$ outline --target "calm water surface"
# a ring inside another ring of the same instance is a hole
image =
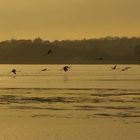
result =
[[[72,119],[70,118],[87,119],[102,118],[111,119],[115,121],[120,121],[124,123],[140,123],[140,65],[118,65],[116,69],[112,70],[113,65],[71,65],[71,68],[67,73],[62,70],[63,65],[0,65],[0,104],[1,116],[8,117],[21,117],[40,118],[44,117],[49,118],[61,118]],[[16,77],[10,72],[14,67],[17,71]],[[45,68],[49,69],[46,72],[41,70]],[[129,67],[128,69],[124,69],[125,67]]]

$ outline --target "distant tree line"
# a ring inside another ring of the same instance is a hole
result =
[[[125,37],[104,37],[106,38],[93,39],[71,40],[64,40],[58,41],[60,40],[51,41],[47,40],[43,40],[40,38],[35,38],[34,40],[22,39],[18,40],[14,39],[3,41],[0,42],[0,63],[3,64],[36,64],[62,64],[66,63],[77,64],[117,64],[139,64],[140,62],[140,38],[136,37],[129,38]]]

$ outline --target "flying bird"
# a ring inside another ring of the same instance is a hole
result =
[[[131,68],[132,67],[126,67],[121,70],[121,71],[125,71]]]
[[[63,69],[66,73],[68,71],[70,67],[68,66],[64,66]]]
[[[12,69],[12,71],[11,72],[15,74],[16,74],[16,69]]]
[[[95,59],[97,60],[104,60],[104,58],[100,57],[98,58]]]
[[[116,64],[113,68],[112,66],[112,70],[115,70],[117,66]]]
[[[46,71],[48,69],[46,68],[45,68],[40,71]]]
[[[50,55],[52,52],[52,50],[48,50],[47,54]]]

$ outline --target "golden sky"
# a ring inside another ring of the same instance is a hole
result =
[[[108,36],[140,36],[140,0],[0,0],[0,40],[15,38],[19,39],[23,38],[27,39],[28,38],[32,39],[36,37],[40,37],[48,40],[52,40],[73,39],[94,38]]]

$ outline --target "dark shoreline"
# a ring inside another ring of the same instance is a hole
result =
[[[1,41],[0,44],[0,64],[76,64],[83,65],[114,64],[140,64],[140,38],[138,37],[127,38],[127,37],[108,37],[104,38],[94,39],[72,40],[66,40],[58,41],[58,40],[51,42],[47,40],[42,40],[41,38],[37,38],[33,40],[19,39],[21,40],[11,40]]]

